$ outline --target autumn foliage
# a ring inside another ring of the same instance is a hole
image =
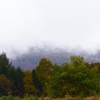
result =
[[[23,70],[19,67],[15,68],[12,64],[7,57],[5,53],[2,53],[0,56],[0,96],[4,95],[8,95],[10,93],[15,96],[24,96],[25,94],[37,96],[42,96],[59,97],[64,97],[67,95],[75,96],[79,96],[83,97],[90,96],[97,94],[100,92],[100,63],[92,63],[90,64],[84,61],[84,58],[80,56],[71,56],[70,59],[70,63],[66,62],[61,66],[56,65],[58,64],[53,64],[51,61],[46,59],[47,58],[42,58],[36,68],[31,71],[29,70],[25,71]]]

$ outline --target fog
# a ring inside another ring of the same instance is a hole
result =
[[[1,0],[0,3],[0,52],[6,52],[9,57],[12,53],[19,52],[23,52],[27,51],[30,47],[36,47],[34,46],[43,47],[45,45],[62,48],[80,49],[90,52],[94,52],[99,49],[100,43],[100,1],[98,0],[48,0]]]

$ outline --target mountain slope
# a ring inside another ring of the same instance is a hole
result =
[[[12,60],[12,64],[16,67],[20,66],[23,70],[31,70],[36,67],[41,59],[41,58],[45,58],[50,60],[52,63],[57,63],[55,64],[61,65],[65,62],[69,62],[70,60],[70,56],[78,54],[76,55],[80,55],[84,57],[86,62],[99,62],[100,60],[100,52],[96,53],[98,54],[92,55],[91,55],[86,52],[79,52],[72,50],[70,51],[65,49],[55,48],[53,49],[49,48],[45,47],[47,48],[32,48],[27,52],[21,55],[17,55],[16,59]]]

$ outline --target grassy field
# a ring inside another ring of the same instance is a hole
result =
[[[40,98],[39,100],[100,100],[100,97],[98,96],[94,96],[96,97],[88,97],[86,98],[74,97],[75,98],[71,97],[61,98],[54,98],[56,99],[46,97],[43,99]]]
[[[68,96],[70,97],[60,98],[56,98],[42,97],[40,98],[32,96],[26,96],[23,98],[18,97],[14,97],[10,95],[8,96],[4,96],[0,97],[0,100],[100,100],[100,96],[94,96],[85,98],[77,97],[72,97]]]

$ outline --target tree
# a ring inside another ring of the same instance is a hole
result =
[[[12,67],[12,64],[7,57],[5,53],[2,53],[0,56],[0,74],[4,74],[10,81],[11,79],[12,85],[13,83],[12,87],[13,95],[17,95],[21,96],[23,93],[23,86],[22,82],[23,78],[23,74],[22,69],[19,68],[21,67],[16,68],[15,69],[13,65]]]
[[[5,74],[7,76],[8,75],[8,71],[9,69],[12,65],[12,64],[7,57],[5,53],[2,53],[0,56],[0,74]]]
[[[25,89],[24,93],[26,93],[36,95],[38,91],[37,90],[34,86],[32,77],[32,73],[29,71],[25,71],[24,74],[23,82],[24,84],[24,89]]]
[[[98,69],[96,67],[91,69],[90,69],[86,66],[84,62],[84,58],[79,56],[71,56],[71,62],[68,67],[67,74],[68,75],[67,78],[67,82],[70,83],[69,88],[67,85],[67,90],[68,90],[70,94],[74,95],[78,95],[83,96],[91,95],[95,94],[99,87],[100,83],[93,80],[99,76],[98,71]]]
[[[42,85],[39,79],[38,78],[37,74],[36,73],[35,69],[33,69],[32,72],[33,83],[37,90],[38,90],[38,94],[39,96],[42,95]]]
[[[62,95],[62,89],[63,85],[60,77],[61,69],[61,67],[56,65],[55,64],[54,71],[53,75],[49,77],[47,83],[46,81],[47,91],[48,96],[53,97],[61,97]]]
[[[23,79],[24,75],[22,70],[19,66],[18,68],[11,67],[9,70],[8,77],[12,82],[13,86],[12,84],[12,92],[13,90],[12,94],[16,96],[16,95],[21,96],[23,96],[24,92]]]
[[[39,64],[36,68],[36,73],[41,83],[43,88],[43,92],[47,91],[46,90],[46,88],[45,84],[47,81],[48,77],[52,75],[53,71],[53,63],[52,65],[51,61],[47,60],[46,58],[42,58],[40,62],[39,63]]]
[[[96,63],[91,63],[90,65],[90,69],[96,67],[98,68],[98,72],[100,73],[100,62],[94,62]]]
[[[12,84],[10,80],[8,79],[7,78],[5,75],[1,74],[0,77],[0,96],[7,95],[8,95],[9,92],[12,92],[11,89]]]
[[[63,64],[61,68],[58,68],[58,69],[53,76],[50,77],[48,83],[47,82],[47,87],[48,95],[53,97],[66,96],[64,95],[69,94],[73,96],[77,96],[78,95],[83,96],[87,96],[95,94],[96,92],[100,90],[99,87],[100,89],[100,82],[99,82],[95,80],[99,78],[98,69],[96,67],[91,69],[87,68],[84,62],[84,58],[79,56],[72,56],[70,57],[71,61],[68,65],[68,63]]]

